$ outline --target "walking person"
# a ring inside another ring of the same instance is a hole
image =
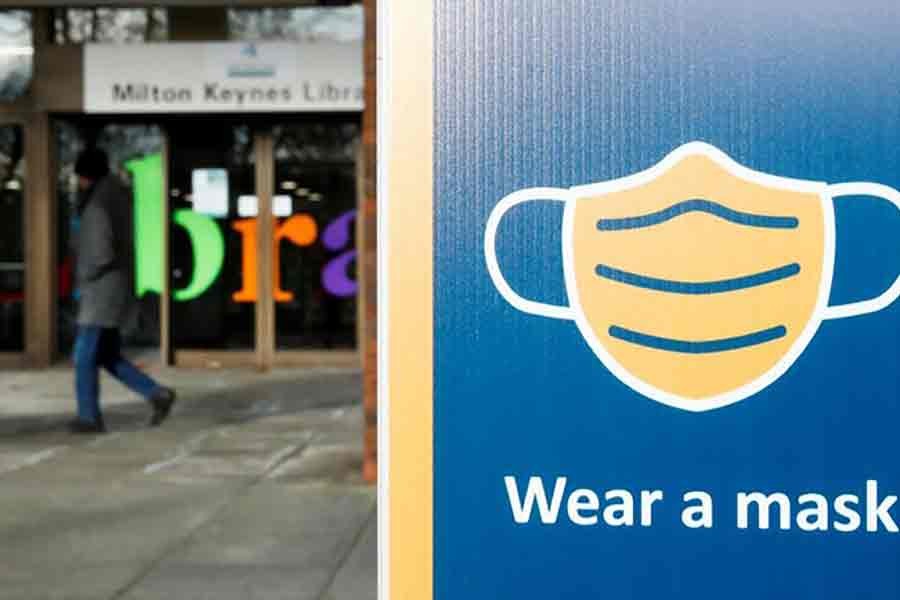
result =
[[[99,400],[99,366],[104,368],[126,386],[149,401],[152,409],[150,424],[156,427],[167,417],[175,400],[175,391],[157,383],[122,356],[120,329],[129,305],[133,240],[131,221],[131,194],[110,171],[106,154],[98,148],[89,148],[78,157],[75,169],[78,180],[79,194],[78,211],[80,219],[76,256],[76,281],[80,296],[77,319],[77,334],[74,353],[75,377],[78,417],[69,426],[74,433],[102,433],[106,431]]]

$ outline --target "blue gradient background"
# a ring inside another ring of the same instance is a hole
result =
[[[863,180],[900,187],[900,5],[894,0],[826,1],[594,0],[440,0],[436,1],[435,266],[435,600],[620,598],[711,599],[900,599],[900,536],[889,534],[740,530],[735,527],[735,494],[747,490],[864,495],[865,479],[878,479],[884,493],[900,493],[897,445],[900,305],[869,316],[825,322],[808,349],[783,378],[764,391],[733,406],[703,414],[684,413],[639,396],[607,373],[571,323],[528,316],[510,307],[494,289],[483,262],[482,241],[486,217],[501,197],[521,187],[578,185],[621,177],[649,167],[678,145],[695,139],[710,142],[750,168],[789,177],[837,182]],[[506,474],[552,478],[565,474],[573,487],[665,490],[653,528],[575,527],[563,516],[557,526],[514,525],[502,481]],[[884,201],[849,197],[836,202],[838,249],[832,303],[877,296],[900,271],[900,213]],[[560,250],[561,206],[547,201],[514,209],[500,226],[499,260],[513,287],[528,298],[565,303]],[[690,489],[708,490],[717,499],[714,530],[688,530],[680,524],[681,494]]]

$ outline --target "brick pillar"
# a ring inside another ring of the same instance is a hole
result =
[[[365,20],[364,67],[365,75],[365,109],[363,113],[362,131],[363,175],[362,179],[363,193],[360,225],[362,229],[361,267],[364,272],[362,294],[364,323],[362,329],[362,337],[359,341],[362,355],[363,371],[364,437],[363,475],[366,481],[375,483],[377,475],[377,289],[376,162],[376,0],[364,0]]]

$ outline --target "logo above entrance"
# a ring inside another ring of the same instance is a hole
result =
[[[514,307],[528,314],[575,321],[584,339],[610,372],[633,390],[655,401],[689,411],[705,411],[732,404],[759,392],[782,376],[807,347],[823,320],[860,315],[884,309],[900,296],[900,277],[876,298],[838,306],[828,306],[835,256],[834,198],[841,196],[876,196],[900,206],[900,191],[874,183],[829,184],[784,178],[749,170],[709,144],[694,142],[679,147],[653,168],[622,179],[565,189],[535,188],[516,191],[498,202],[486,224],[485,255],[489,273],[497,290]],[[504,215],[516,205],[541,199],[564,202],[562,249],[568,306],[556,306],[525,299],[511,288],[500,269],[495,247],[498,227]]]
[[[238,60],[227,60],[226,78],[273,78],[277,76],[277,67],[275,63],[271,61],[265,62],[260,58],[260,51],[257,44],[253,43],[248,43],[240,49]]]

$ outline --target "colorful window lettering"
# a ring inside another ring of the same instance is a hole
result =
[[[332,256],[321,270],[321,284],[326,293],[341,298],[356,296],[358,283],[349,276],[350,266],[357,256],[353,243],[353,226],[357,211],[348,210],[321,227],[310,214],[301,213],[275,220],[273,240],[275,273],[273,284],[275,302],[285,303],[294,300],[293,292],[282,289],[279,254],[281,242],[287,241],[299,247],[309,247],[319,242]],[[164,217],[160,208],[162,193],[162,158],[158,153],[127,162],[126,166],[132,176],[134,185],[135,267],[136,294],[140,297],[149,292],[162,293],[164,277],[162,261]],[[173,222],[187,233],[192,247],[194,271],[187,286],[173,291],[173,300],[181,302],[196,299],[209,289],[220,277],[225,261],[225,237],[219,224],[210,216],[192,210],[180,209],[173,212]],[[252,303],[258,300],[256,248],[259,232],[258,219],[253,217],[236,220],[231,223],[231,228],[242,236],[242,253],[243,287],[232,294],[233,302]]]

